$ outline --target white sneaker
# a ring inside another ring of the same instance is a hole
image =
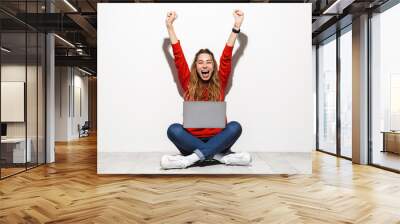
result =
[[[246,166],[250,164],[252,160],[251,156],[249,153],[245,152],[238,152],[240,153],[235,153],[229,154],[221,158],[221,162],[227,165],[239,165]]]
[[[180,169],[188,167],[190,164],[190,162],[184,157],[186,156],[178,155],[166,155],[162,156],[160,163],[161,168],[164,169]]]

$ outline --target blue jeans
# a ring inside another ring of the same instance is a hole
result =
[[[203,160],[211,158],[218,153],[230,153],[230,148],[236,141],[240,137],[242,130],[241,125],[235,121],[230,121],[226,126],[221,132],[214,136],[207,138],[198,138],[194,136],[185,129],[184,129],[182,125],[177,123],[170,125],[167,131],[168,138],[172,141],[179,150],[182,155],[189,155],[193,153],[199,156],[200,160]]]

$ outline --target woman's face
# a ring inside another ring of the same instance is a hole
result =
[[[211,54],[203,53],[199,55],[196,62],[196,67],[197,73],[203,81],[209,81],[213,73],[213,62]]]

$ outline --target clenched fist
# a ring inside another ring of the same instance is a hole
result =
[[[234,20],[234,26],[236,29],[240,29],[242,23],[244,18],[244,13],[240,10],[236,9],[238,10],[236,10],[233,12]]]
[[[166,22],[167,27],[171,27],[173,23],[177,17],[177,15],[175,11],[171,11],[167,13]]]

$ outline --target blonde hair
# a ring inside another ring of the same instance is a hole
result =
[[[213,54],[209,49],[200,49],[196,54],[193,62],[191,66],[190,74],[190,78],[189,82],[188,89],[185,94],[185,99],[191,101],[198,101],[203,99],[203,95],[204,91],[207,91],[206,99],[210,101],[221,101],[221,97],[220,82],[218,73],[217,64]],[[197,73],[196,64],[198,58],[200,54],[204,54],[204,53],[210,55],[212,59],[213,63],[213,73],[211,74],[211,78],[207,83],[208,85],[206,86],[204,81],[201,79]]]

